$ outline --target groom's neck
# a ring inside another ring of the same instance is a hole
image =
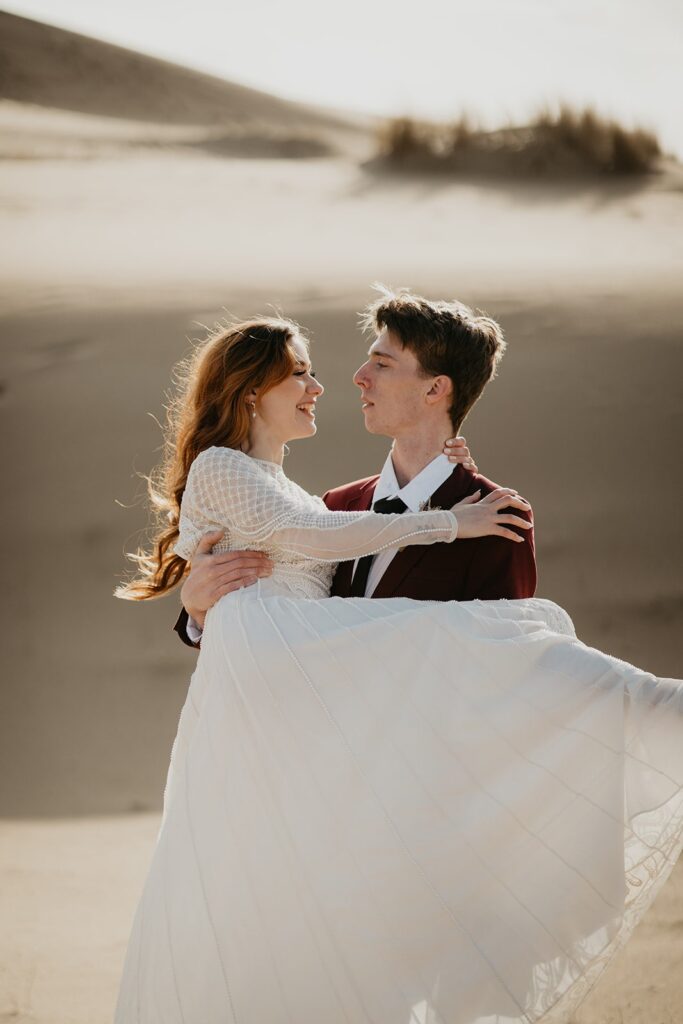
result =
[[[443,451],[445,442],[450,435],[447,428],[437,426],[430,430],[425,430],[394,438],[391,454],[396,477],[400,487],[404,487]]]

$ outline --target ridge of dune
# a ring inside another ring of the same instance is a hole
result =
[[[224,126],[239,130],[326,133],[362,132],[362,120],[279,98],[270,94],[94,38],[0,10],[0,99],[103,117],[170,125]]]

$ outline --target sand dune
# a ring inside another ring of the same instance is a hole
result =
[[[34,120],[37,155],[57,155],[54,148],[40,150],[40,116],[49,136],[54,128],[40,109],[72,112],[94,118],[120,119],[123,124],[98,126],[85,118],[59,122],[63,143],[67,133],[72,137],[71,155],[89,155],[98,143],[128,140],[130,145],[202,145],[224,155],[248,155],[320,156],[348,146],[357,146],[367,133],[364,118],[339,115],[308,105],[286,101],[272,95],[82,35],[0,11],[0,98],[38,108],[37,112],[26,111]],[[15,123],[15,129],[24,135],[24,148],[12,152],[6,139],[0,154],[28,157],[26,130]],[[86,140],[90,149],[74,146],[77,139]]]
[[[53,160],[64,161],[121,158],[169,151],[175,155],[209,154],[216,157],[305,159],[329,157],[346,147],[351,136],[346,135],[340,146],[341,132],[317,128],[313,131],[255,123],[215,125],[172,125],[105,117],[41,107],[9,100],[0,100],[0,159],[18,161]]]
[[[324,127],[336,122],[334,117],[305,105],[285,101],[265,93],[89,37],[16,15],[0,11],[0,96],[21,102],[103,116],[172,124],[246,124],[258,119],[268,124]],[[339,117],[338,126],[346,123]]]

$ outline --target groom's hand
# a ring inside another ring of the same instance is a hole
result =
[[[191,570],[181,589],[181,600],[190,618],[203,630],[206,612],[224,595],[253,584],[257,579],[272,575],[273,563],[263,552],[251,551],[233,551],[214,554],[212,549],[223,537],[225,531],[217,530],[204,535],[198,545],[191,562]]]

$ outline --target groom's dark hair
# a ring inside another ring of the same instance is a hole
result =
[[[495,320],[472,309],[459,301],[431,301],[402,289],[395,293],[377,284],[380,298],[368,306],[362,316],[362,328],[378,331],[385,327],[397,337],[403,346],[414,353],[425,376],[446,375],[453,382],[453,394],[449,414],[456,433],[489,381],[493,378],[506,347],[501,327]]]

